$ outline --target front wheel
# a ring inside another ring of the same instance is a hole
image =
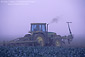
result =
[[[44,36],[40,34],[39,35],[35,35],[35,39],[36,41],[39,45],[40,46],[44,46],[45,45],[44,40]]]

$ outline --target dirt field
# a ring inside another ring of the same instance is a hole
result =
[[[4,46],[6,47],[2,46],[4,47],[0,47],[0,57],[85,57],[85,48],[72,48],[58,47],[8,47]]]

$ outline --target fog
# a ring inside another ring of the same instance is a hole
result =
[[[18,2],[21,1],[21,0],[20,0],[0,0],[0,38],[1,36],[0,40],[2,41],[5,40],[14,39],[20,37],[22,37],[30,31],[30,23],[50,23],[50,22],[52,23],[49,26],[49,31],[54,32],[55,32],[59,35],[63,36],[64,35],[69,35],[69,31],[67,25],[67,23],[65,22],[69,21],[73,22],[70,25],[72,32],[74,36],[74,37],[73,43],[75,44],[74,42],[76,42],[78,43],[76,44],[81,43],[80,46],[84,41],[82,40],[85,40],[84,36],[85,34],[85,25],[84,27],[85,21],[84,23],[85,19],[84,20],[85,16],[85,1],[83,0],[22,0],[23,1],[23,2]],[[56,18],[57,18],[58,21],[56,22],[51,22],[55,17]],[[15,1],[19,1],[17,2],[15,2]]]

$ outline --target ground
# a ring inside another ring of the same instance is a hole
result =
[[[51,47],[53,46],[49,47],[42,47],[38,46],[34,47],[30,46],[31,47],[21,47],[23,46],[17,47],[11,47],[1,46],[0,49],[0,57],[85,57],[85,48],[76,48],[62,47]]]

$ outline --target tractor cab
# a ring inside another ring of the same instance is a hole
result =
[[[31,23],[31,32],[38,32],[36,31],[42,32],[46,32],[46,23]]]

